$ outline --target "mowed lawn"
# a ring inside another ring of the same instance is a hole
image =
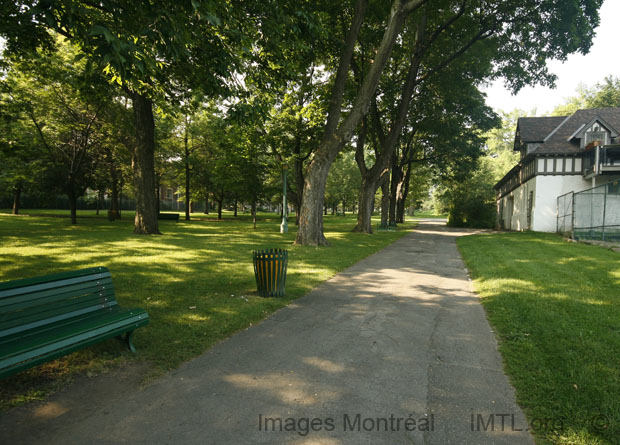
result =
[[[475,281],[475,289],[481,297],[489,319],[497,334],[507,373],[516,388],[518,402],[525,410],[539,443],[583,444],[620,443],[620,254],[597,246],[568,242],[553,234],[529,233],[504,233],[463,237],[458,239],[459,248]]]
[[[301,296],[338,272],[402,237],[412,225],[403,225],[396,231],[384,231],[369,235],[352,233],[355,215],[325,217],[325,232],[332,246],[320,248],[293,246],[296,229],[293,218],[289,219],[289,234],[279,234],[280,218],[273,214],[261,214],[256,231],[248,215],[233,216],[228,214],[220,221],[196,213],[203,220],[160,221],[161,236],[140,236],[132,234],[133,223],[127,211],[121,221],[109,222],[103,217],[94,217],[94,211],[81,211],[76,226],[71,226],[68,219],[48,216],[14,216],[0,213],[0,281],[4,281],[101,265],[110,268],[119,305],[125,308],[144,307],[151,316],[151,324],[136,331],[135,342],[138,353],[133,356],[119,341],[111,340],[3,380],[0,386],[0,409],[40,397],[62,386],[79,374],[92,374],[122,364],[146,362],[151,376],[173,368],[204,351],[218,341],[263,319],[292,300]],[[257,295],[252,260],[252,250],[277,247],[289,249],[289,263],[285,298],[262,298]],[[68,213],[60,211],[31,212],[44,215]]]

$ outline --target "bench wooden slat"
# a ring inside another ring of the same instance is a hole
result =
[[[148,324],[150,316],[142,309],[121,310],[116,300],[110,272],[104,267],[96,267],[81,270],[0,283],[0,377],[8,376],[19,371],[56,358],[108,338],[127,333],[126,343],[131,350],[135,351],[129,334],[138,327]]]
[[[47,293],[44,295],[36,295],[33,300],[27,301],[24,300],[11,302],[7,301],[0,309],[2,315],[0,315],[0,325],[3,320],[13,318],[10,314],[27,312],[28,311],[34,313],[40,311],[44,312],[48,306],[53,305],[66,304],[70,304],[81,298],[98,298],[102,299],[102,303],[114,295],[114,288],[110,285],[103,289],[95,285],[78,289],[66,289],[60,290],[56,293]]]
[[[49,317],[49,319],[41,323],[35,321],[28,324],[30,328],[26,329],[21,328],[26,324],[14,326],[17,328],[12,332],[8,332],[10,328],[2,332],[5,335],[0,335],[0,343],[6,339],[10,341],[12,337],[19,337],[27,335],[32,331],[42,333],[46,330],[53,330],[68,324],[74,323],[90,317],[96,317],[125,310],[116,305],[111,307],[105,307],[88,305],[81,309],[71,312],[72,316],[65,316],[62,311],[57,311]]]
[[[89,277],[80,277],[80,281],[69,283],[65,281],[59,282],[55,286],[51,286],[52,282],[47,285],[41,285],[32,286],[31,292],[23,292],[19,289],[13,289],[5,291],[0,291],[0,308],[18,303],[24,303],[33,305],[37,304],[36,300],[50,296],[66,293],[76,293],[83,289],[106,288],[113,286],[111,277],[84,279]]]
[[[3,292],[13,289],[19,289],[26,288],[30,286],[35,286],[39,284],[50,285],[50,287],[54,287],[53,283],[58,282],[62,283],[66,280],[72,280],[79,281],[80,277],[92,277],[90,278],[86,278],[87,281],[97,274],[102,274],[107,277],[112,276],[106,267],[96,267],[94,268],[90,268],[72,271],[29,278],[15,280],[4,282],[0,282],[0,295],[10,295]]]
[[[44,353],[56,349],[61,342],[60,348],[70,339],[78,340],[82,338],[88,338],[94,335],[98,335],[108,327],[112,327],[129,326],[139,322],[147,316],[145,311],[138,309],[132,310],[122,310],[112,313],[108,312],[75,320],[71,323],[67,323],[57,326],[53,329],[44,328],[41,332],[35,330],[30,333],[26,333],[22,336],[13,336],[10,341],[0,343],[8,352],[5,357],[7,358],[19,356],[29,351],[36,350]],[[92,330],[94,334],[89,334]]]
[[[144,316],[114,323],[89,331],[81,335],[64,339],[58,342],[49,344],[36,350],[30,350],[23,353],[21,355],[8,358],[6,362],[3,360],[0,372],[0,377],[6,377],[20,371],[54,359],[102,341],[109,338],[116,337],[124,333],[135,330],[137,328],[148,324],[148,316],[145,312]]]
[[[67,312],[67,307],[62,307],[55,309],[50,309],[46,314],[46,318],[41,318],[41,314],[37,314],[36,316],[24,317],[17,319],[12,323],[6,322],[0,332],[0,339],[5,336],[12,335],[32,329],[39,328],[46,325],[50,325],[60,321],[78,317],[86,314],[104,310],[110,311],[113,306],[109,305],[94,304],[90,301],[85,301],[81,307],[75,304],[71,306],[71,312]],[[117,305],[116,300],[113,305]]]

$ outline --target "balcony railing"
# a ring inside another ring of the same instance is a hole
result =
[[[620,174],[620,144],[614,144],[616,145],[597,146],[587,151],[584,156],[584,176],[589,177],[609,173]]]
[[[601,172],[610,171],[620,171],[620,145],[611,145],[607,146],[601,147],[600,146],[599,161],[601,168]]]

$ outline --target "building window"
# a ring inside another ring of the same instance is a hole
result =
[[[564,159],[562,158],[558,159],[557,158],[556,167],[556,172],[561,173],[565,172],[564,171]]]
[[[582,168],[582,159],[580,158],[575,158],[574,163],[575,161],[575,165],[574,170],[576,172],[581,172]]]
[[[599,129],[597,126],[594,131],[586,132],[585,137],[585,144],[586,146],[592,142],[596,141],[600,141],[603,144],[607,143],[606,142],[606,132],[604,131],[595,131]]]
[[[169,187],[166,191],[166,198],[168,199],[172,199],[173,197],[173,190],[170,188]]]

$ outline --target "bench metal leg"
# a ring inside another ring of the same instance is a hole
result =
[[[133,344],[133,335],[134,331],[131,331],[126,333],[124,337],[121,335],[117,336],[117,338],[125,343],[132,353],[136,353],[136,350]]]

